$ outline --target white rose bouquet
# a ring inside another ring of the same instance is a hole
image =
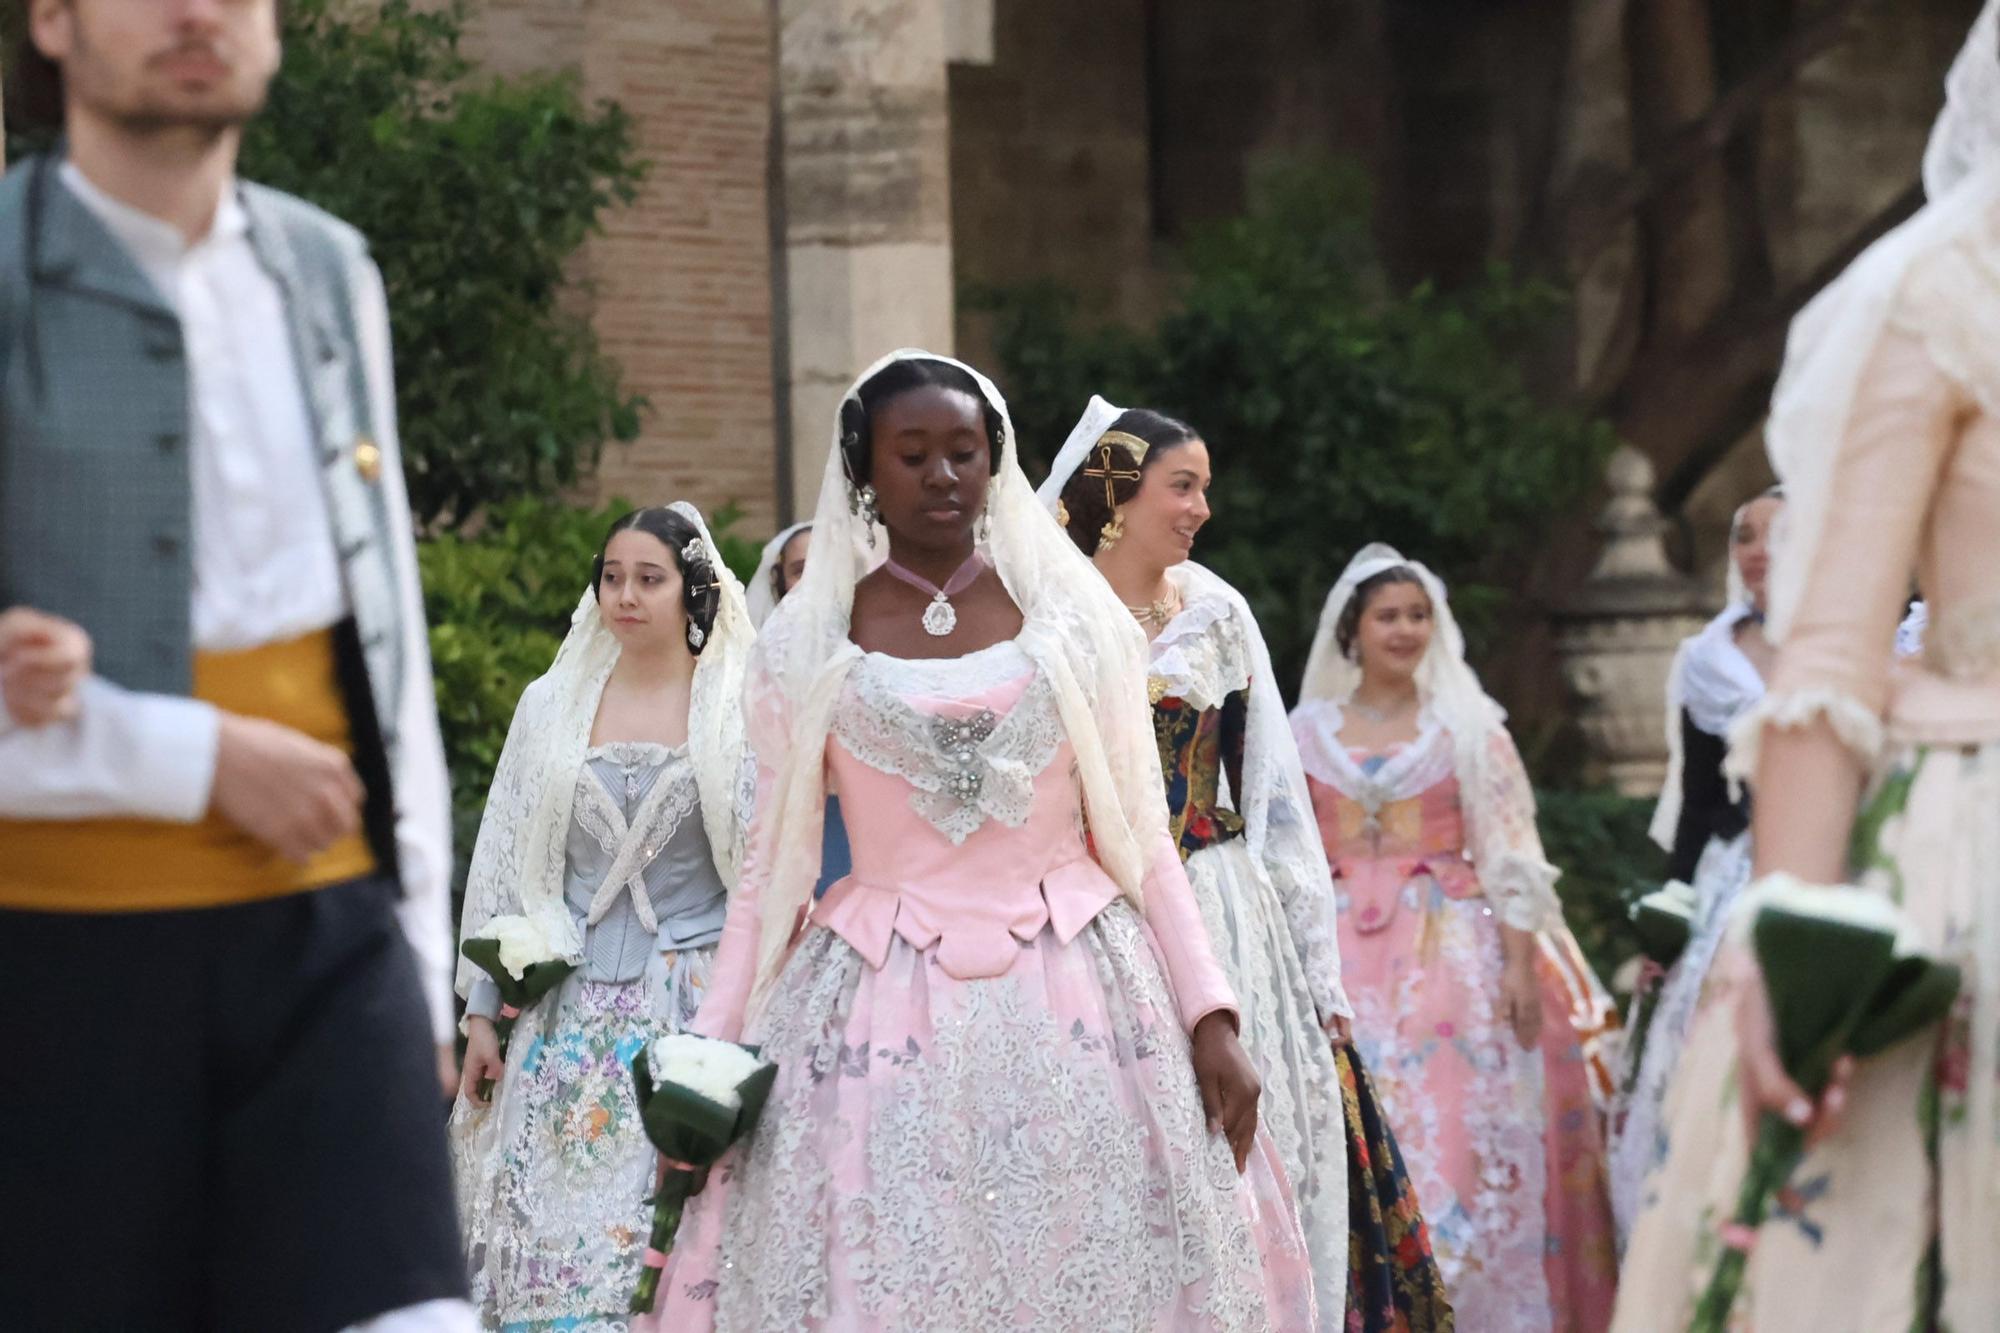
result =
[[[1668,971],[1684,952],[1691,937],[1697,902],[1694,890],[1683,881],[1674,880],[1635,901],[1630,914],[1645,962],[1635,987],[1627,1026],[1629,1051],[1625,1090],[1628,1094],[1637,1082],[1652,1018]]]
[[[662,1269],[696,1178],[755,1127],[776,1077],[777,1065],[761,1060],[757,1049],[685,1032],[661,1037],[634,1059],[633,1072],[641,1118],[650,1139],[665,1159],[665,1169],[655,1198],[651,1238],[640,1283],[629,1306],[632,1314],[652,1311]]]
[[[461,954],[490,975],[501,996],[501,1011],[494,1024],[503,1060],[517,1016],[573,972],[575,963],[565,958],[541,923],[522,914],[497,916],[461,945]],[[482,1079],[477,1094],[483,1099],[490,1096],[492,1079]]]

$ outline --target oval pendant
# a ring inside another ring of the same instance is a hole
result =
[[[922,617],[921,624],[925,631],[933,637],[945,637],[952,633],[956,625],[956,614],[954,609],[943,596],[938,596],[930,603]]]

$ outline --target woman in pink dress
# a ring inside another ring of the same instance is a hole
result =
[[[1460,1329],[1473,1333],[1603,1329],[1614,1298],[1615,1260],[1604,1173],[1602,1130],[1583,1042],[1610,1006],[1567,935],[1553,888],[1558,872],[1542,855],[1530,786],[1497,707],[1470,670],[1442,586],[1426,569],[1378,543],[1357,554],[1328,599],[1292,721],[1338,894],[1341,952],[1358,1048],[1370,1069],[1416,1189]]]
[[[844,399],[803,581],[774,612],[758,642],[746,702],[760,785],[748,852],[697,1030],[758,1045],[780,1072],[757,1130],[716,1170],[684,1220],[662,1287],[658,1326],[674,1330],[1095,1328],[1264,1330],[1312,1327],[1315,1301],[1293,1201],[1267,1137],[1256,1131],[1257,1080],[1237,1040],[1235,1003],[1212,955],[1166,820],[1145,697],[1145,645],[1129,615],[1032,497],[998,390],[965,366],[920,352],[898,352],[869,370]],[[841,790],[854,870],[813,903],[828,779]],[[888,562],[858,583],[844,552],[857,529],[887,543]]]

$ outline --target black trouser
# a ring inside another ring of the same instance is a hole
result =
[[[333,1330],[407,1304],[466,1293],[464,1258],[457,1233],[432,1043],[414,961],[396,922],[394,882],[374,877],[278,899],[211,909],[103,915],[0,911],[0,1327],[25,1330]]]

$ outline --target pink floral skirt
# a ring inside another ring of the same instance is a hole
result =
[[[1542,956],[1543,1028],[1539,1048],[1525,1052],[1495,1013],[1504,965],[1499,925],[1482,897],[1450,898],[1426,875],[1405,883],[1397,908],[1383,929],[1363,933],[1348,912],[1341,913],[1342,974],[1356,1011],[1355,1043],[1370,1073],[1411,1177],[1460,1328],[1471,1333],[1593,1333],[1607,1326],[1615,1296],[1616,1263],[1605,1178],[1601,1115],[1592,1096],[1590,1070],[1571,1020],[1572,996],[1554,966]]]
[[[1310,1270],[1289,1187],[1265,1135],[1241,1177],[1224,1140],[1209,1133],[1156,946],[1135,913],[1115,903],[1066,946],[1046,927],[1001,977],[959,981],[898,936],[879,972],[825,928],[810,931],[781,975],[764,1019],[748,1034],[781,1069],[758,1131],[719,1166],[683,1221],[652,1326],[666,1330],[992,1329],[1293,1330],[1316,1323]]]

